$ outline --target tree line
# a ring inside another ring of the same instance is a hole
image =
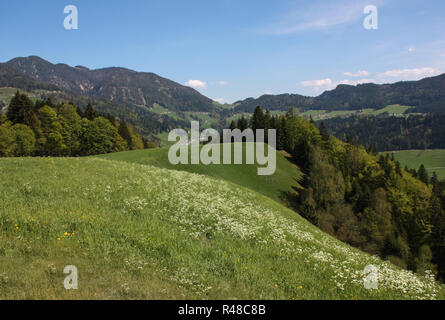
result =
[[[10,103],[5,114],[0,114],[0,156],[4,157],[37,156],[84,156],[114,152],[156,147],[153,143],[142,137],[134,127],[125,122],[121,122],[113,116],[97,113],[91,103],[83,110],[77,107],[72,103],[65,103],[55,104],[50,100],[37,100],[34,104],[28,96],[17,91]]]
[[[430,180],[424,169],[408,171],[390,156],[380,156],[368,152],[362,145],[344,142],[330,135],[323,122],[317,126],[313,121],[297,116],[293,109],[281,116],[271,116],[269,112],[257,107],[251,119],[241,118],[231,124],[232,129],[277,129],[277,150],[284,150],[290,154],[292,161],[300,167],[304,175],[301,185],[303,189],[291,194],[283,195],[289,206],[319,228],[337,238],[368,253],[377,255],[395,264],[422,274],[433,273],[440,281],[445,281],[445,181],[440,181],[435,174]]]

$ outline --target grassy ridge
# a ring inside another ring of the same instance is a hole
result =
[[[299,186],[298,182],[301,178],[301,173],[298,167],[287,160],[285,152],[277,152],[277,161],[275,174],[271,176],[257,176],[257,165],[207,165],[171,165],[168,159],[168,148],[157,149],[141,150],[127,152],[115,153],[98,156],[105,159],[122,161],[150,165],[161,168],[178,170],[202,174],[213,177],[232,182],[260,193],[280,202],[283,200],[283,194],[289,192],[294,192]]]
[[[195,174],[130,163],[97,159],[22,159],[0,159],[0,298],[39,299],[105,299],[181,299],[185,298],[234,299],[387,299],[444,298],[443,287],[432,281],[402,270],[350,247],[325,234],[294,213],[269,198],[231,183]],[[364,289],[362,270],[371,263],[380,267],[379,290]],[[63,288],[63,267],[74,264],[79,270],[79,291],[68,291]]]
[[[407,165],[410,168],[414,168],[417,170],[423,163],[425,167],[430,175],[431,176],[433,172],[436,172],[439,177],[445,179],[445,150],[438,149],[436,150],[414,150],[400,151],[394,152],[394,156],[396,160],[400,161],[403,166]]]

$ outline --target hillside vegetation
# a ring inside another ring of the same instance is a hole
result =
[[[25,94],[20,94],[17,90],[7,109],[6,115],[0,113],[0,157],[23,156],[81,156],[128,150],[141,149],[145,147],[154,147],[153,143],[144,138],[130,125],[125,122],[120,122],[114,116],[97,114],[92,105],[88,105],[85,112],[69,103],[54,104],[50,99],[45,101],[39,100],[33,101]]]
[[[379,152],[401,150],[424,149],[441,149],[445,148],[445,113],[437,113],[433,114],[414,114],[404,117],[379,115],[375,116],[369,115],[356,115],[346,118],[336,118],[324,120],[324,124],[330,133],[339,138],[353,143],[362,145],[369,149]]]
[[[78,159],[23,158],[19,159],[0,159],[0,299],[162,299],[206,298],[214,299],[443,299],[445,295],[443,287],[430,279],[400,269],[348,246],[324,233],[291,211],[270,199],[240,186],[201,175],[137,164],[89,158]],[[66,291],[63,286],[63,268],[68,265],[75,265],[79,271],[79,290]],[[366,290],[363,285],[364,269],[369,263],[378,266],[380,271],[378,290]]]
[[[248,188],[271,198],[279,202],[284,202],[287,193],[295,193],[300,187],[299,182],[302,178],[299,168],[287,159],[288,155],[284,152],[277,152],[277,161],[275,174],[271,176],[259,176],[257,173],[257,165],[250,165],[246,164],[236,165],[182,165],[184,164],[174,165],[170,164],[168,157],[168,148],[152,149],[127,152],[114,153],[96,156],[104,159],[123,161],[127,162],[151,165],[157,167],[184,171],[201,174],[229,181]],[[245,144],[242,149],[245,150]]]

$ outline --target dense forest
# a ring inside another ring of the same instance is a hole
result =
[[[4,157],[17,156],[82,156],[155,147],[155,145],[144,138],[128,123],[119,121],[111,115],[102,115],[96,112],[92,105],[88,105],[84,111],[75,107],[73,103],[67,103],[55,104],[49,99],[45,101],[37,100],[34,104],[27,95],[17,92],[10,102],[6,114],[0,114],[0,156]]]
[[[436,114],[418,115],[411,115],[407,117],[399,117],[383,115],[377,116],[366,115],[343,118],[333,118],[324,121],[324,124],[330,133],[344,141],[362,145],[371,150],[380,152],[389,151],[415,149],[438,149],[445,148],[445,113],[434,113]]]
[[[319,127],[313,122],[297,116],[292,108],[286,115],[272,117],[269,112],[257,107],[250,121],[244,118],[230,124],[232,128],[246,129],[249,125],[252,129],[267,129],[272,128],[277,130],[277,149],[287,151],[304,173],[303,188],[296,194],[285,195],[289,205],[305,218],[326,232],[349,244],[388,260],[395,264],[422,274],[437,276],[441,281],[445,281],[445,182],[438,180],[436,174],[430,179],[424,170],[414,171],[407,171],[389,156],[384,157],[369,153],[361,145],[342,142],[329,134],[323,123]]]
[[[41,94],[41,97],[44,101],[49,99],[58,103],[63,103],[63,101],[69,101],[84,110],[88,105],[93,103],[97,111],[103,114],[112,114],[122,120],[133,125],[141,134],[153,136],[153,135],[171,130],[175,128],[186,127],[190,124],[180,119],[177,120],[167,115],[160,115],[150,111],[147,107],[120,104],[101,99],[92,99],[63,92],[53,92]]]

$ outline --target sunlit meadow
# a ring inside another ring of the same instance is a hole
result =
[[[398,268],[348,246],[318,230],[295,213],[269,198],[231,183],[201,175],[157,168],[151,166],[99,159],[35,159],[0,159],[0,299],[302,299],[443,299],[445,295],[443,286],[432,280]],[[371,263],[379,267],[379,290],[364,289],[364,268]],[[79,289],[67,291],[63,285],[65,265],[75,265],[79,271]]]

